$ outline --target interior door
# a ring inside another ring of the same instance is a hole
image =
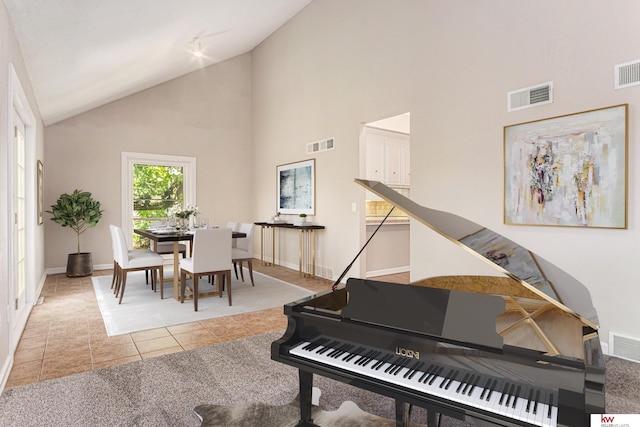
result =
[[[14,308],[14,320],[25,315],[27,282],[26,277],[26,252],[25,248],[26,234],[26,127],[18,112],[14,111],[14,127],[12,147],[12,163],[13,167],[11,183],[12,191],[12,236],[10,256],[12,257],[11,281],[13,286]]]

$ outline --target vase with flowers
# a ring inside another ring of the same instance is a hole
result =
[[[183,207],[181,204],[177,204],[170,208],[169,207],[168,216],[175,219],[176,225],[177,230],[187,230],[189,227],[189,221],[191,216],[197,216],[200,212],[197,206],[187,205]]]

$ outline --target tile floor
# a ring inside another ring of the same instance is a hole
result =
[[[48,276],[41,294],[43,301],[33,309],[16,351],[14,365],[9,377],[6,388],[46,380],[166,354],[195,348],[286,328],[287,320],[280,307],[249,313],[236,315],[111,337],[107,335],[97,302],[90,277],[80,278],[69,278],[62,274]],[[330,289],[332,282],[319,278],[301,278],[297,271],[278,266],[263,267],[259,260],[254,260],[254,270],[317,292]],[[408,273],[379,277],[374,279],[408,283]],[[94,275],[112,275],[112,270],[94,271]]]

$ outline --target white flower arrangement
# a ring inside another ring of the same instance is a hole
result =
[[[191,216],[197,216],[200,212],[197,206],[188,205],[184,207],[179,204],[177,204],[168,209],[168,216],[175,218],[187,219]]]

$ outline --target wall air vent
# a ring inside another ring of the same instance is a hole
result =
[[[307,144],[307,154],[310,154],[319,152],[329,150],[334,148],[335,142],[334,138],[329,138],[327,139],[310,143]]]
[[[507,97],[508,107],[508,111],[513,111],[551,103],[553,102],[553,81],[508,92]]]
[[[622,335],[614,332],[609,332],[609,349],[611,355],[640,363],[640,340],[638,339]]]
[[[614,88],[619,89],[637,85],[640,84],[640,60],[635,60],[635,61],[619,64],[614,67],[615,70],[614,75]]]

